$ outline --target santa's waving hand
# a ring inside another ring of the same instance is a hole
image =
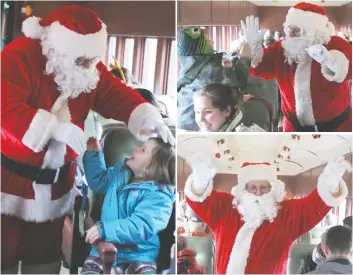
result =
[[[324,45],[321,45],[312,45],[306,49],[309,55],[317,62],[321,64],[322,70],[328,80],[335,81],[340,83],[344,81],[347,75],[349,68],[349,61],[343,54],[336,50],[329,51]]]

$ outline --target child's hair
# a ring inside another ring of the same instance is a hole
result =
[[[160,138],[152,138],[149,140],[153,140],[157,143],[157,147],[153,153],[150,165],[147,167],[146,174],[152,179],[156,181],[160,184],[175,185],[175,153],[173,148],[170,144],[166,143]]]
[[[242,92],[236,87],[231,87],[225,84],[217,83],[213,83],[211,84],[205,85],[203,89],[196,92],[194,97],[203,96],[207,96],[211,100],[213,107],[217,108],[222,111],[226,110],[227,106],[232,110],[230,116],[234,115],[236,111],[241,105],[242,100],[243,96]]]

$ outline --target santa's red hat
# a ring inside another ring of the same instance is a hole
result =
[[[232,193],[238,200],[241,196],[241,192],[242,194],[246,187],[246,184],[251,181],[258,180],[264,180],[268,181],[271,186],[271,189],[276,200],[278,202],[282,201],[285,195],[285,186],[282,181],[278,180],[275,168],[267,162],[259,163],[255,163],[245,162],[240,169],[237,176],[238,178],[238,184],[232,189]]]
[[[65,6],[54,11],[47,18],[30,17],[23,22],[22,29],[25,36],[34,39],[48,39],[51,45],[57,52],[75,57],[85,56],[90,57],[94,57],[98,56],[102,58],[104,57],[106,49],[107,37],[106,25],[102,22],[94,11],[83,7],[70,5],[71,6]]]
[[[334,26],[329,20],[324,9],[317,5],[310,3],[301,2],[290,8],[286,17],[285,25],[293,25],[298,26],[306,30],[313,30],[322,32],[331,36],[334,31]]]

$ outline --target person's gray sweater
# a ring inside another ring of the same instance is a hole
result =
[[[350,259],[346,257],[333,257],[326,260],[326,261],[321,264],[317,266],[315,270],[306,274],[352,274],[352,263]]]

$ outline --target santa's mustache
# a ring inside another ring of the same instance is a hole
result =
[[[241,215],[243,220],[251,227],[259,227],[264,220],[269,220],[271,223],[277,215],[279,207],[276,201],[272,192],[267,193],[260,196],[244,191],[240,199],[240,202],[238,206],[238,210]]]

